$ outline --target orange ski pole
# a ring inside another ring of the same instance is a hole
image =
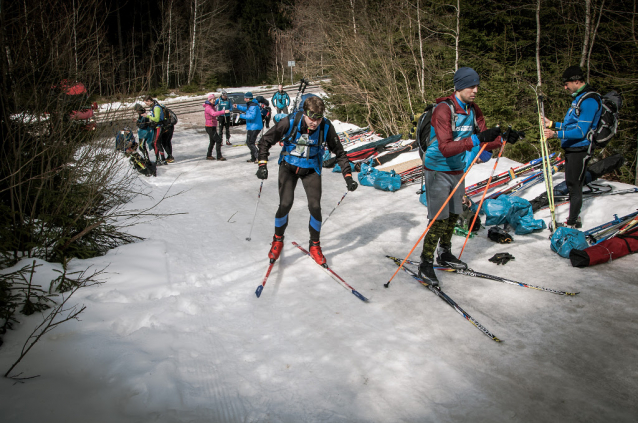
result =
[[[478,208],[471,225],[469,227],[468,233],[466,237],[461,251],[458,257],[460,259],[470,236],[475,223],[478,217],[485,198],[498,164],[500,158],[504,150],[506,142],[507,141],[503,141],[500,149],[499,154],[495,162],[494,166],[484,190]],[[506,140],[511,128],[509,128],[505,135],[505,140]]]
[[[445,207],[456,191],[460,186],[464,180],[470,170],[484,150],[486,146],[485,142],[474,159],[471,163],[468,169],[454,188],[451,193],[446,200],[435,216],[430,222],[426,229],[420,237],[414,246],[410,251],[405,257],[401,263],[388,282],[383,287],[388,288],[390,283],[399,271],[403,266],[418,245],[428,232],[432,225]]]

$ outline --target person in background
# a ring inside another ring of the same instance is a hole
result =
[[[139,142],[141,148],[146,151],[151,150],[155,152],[156,163],[158,160],[158,154],[154,147],[154,131],[152,130],[149,118],[146,115],[146,111],[144,107],[139,104],[135,104],[134,109],[138,114],[138,118],[136,122]]]
[[[246,101],[246,105],[241,105],[233,104],[234,108],[244,112],[239,117],[246,120],[247,135],[246,142],[251,154],[247,162],[257,163],[258,151],[256,145],[256,141],[259,134],[263,127],[261,109],[258,102],[253,99],[253,94],[250,92],[246,92],[243,99]]]
[[[171,143],[173,131],[173,127],[169,125],[166,125],[166,118],[163,107],[150,95],[146,97],[144,101],[149,110],[148,117],[155,132],[154,145],[156,153],[158,150],[160,154],[160,160],[156,163],[159,165],[163,165],[174,162],[174,158],[172,156],[172,147]]]
[[[205,127],[209,137],[209,144],[206,157],[207,160],[215,160],[215,159],[212,155],[213,146],[216,146],[216,160],[223,161],[227,160],[222,155],[221,151],[222,139],[221,135],[217,133],[217,123],[218,125],[217,116],[224,116],[231,113],[229,109],[222,109],[218,111],[215,111],[215,94],[211,93],[208,97],[208,99],[203,105],[205,113]]]
[[[277,114],[282,113],[288,114],[288,107],[291,101],[289,95],[283,89],[283,85],[278,85],[278,90],[273,96],[271,100],[272,104],[277,108]]]
[[[230,138],[230,128],[232,121],[232,116],[229,112],[218,117],[217,119],[219,123],[219,134],[220,138],[223,138],[224,127],[226,130],[226,145],[231,145]],[[223,110],[232,110],[232,101],[227,95],[227,91],[222,89],[221,93],[221,97],[215,101],[214,105],[218,111]]]

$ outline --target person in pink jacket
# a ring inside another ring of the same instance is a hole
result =
[[[209,136],[209,145],[206,158],[208,160],[216,160],[212,155],[212,151],[214,144],[216,147],[217,161],[225,161],[226,159],[222,157],[221,150],[222,139],[217,132],[217,121],[216,117],[231,112],[226,110],[216,111],[214,106],[215,98],[215,94],[212,93],[208,96],[208,100],[203,104],[205,111],[205,123],[206,131]]]

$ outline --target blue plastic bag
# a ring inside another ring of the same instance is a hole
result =
[[[376,174],[380,172],[371,165],[372,164],[366,163],[362,163],[360,171],[358,175],[358,179],[360,184],[366,186],[374,186],[374,179],[376,178]]]
[[[524,199],[513,196],[502,195],[495,199],[485,199],[480,212],[486,215],[485,227],[507,223],[515,230],[515,235],[524,235],[547,228],[543,219],[534,219],[531,203]],[[475,211],[478,205],[474,205],[473,210]]]
[[[565,227],[559,227],[554,233],[551,238],[551,247],[552,251],[556,252],[561,256],[565,258],[569,258],[569,254],[572,249],[584,250],[589,247],[589,245],[583,233],[576,229]]]
[[[396,175],[396,173],[393,169],[391,172],[377,171],[376,175],[373,182],[374,187],[381,190],[393,192],[399,190],[401,186],[401,179],[399,175]]]

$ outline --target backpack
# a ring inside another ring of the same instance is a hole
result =
[[[580,116],[580,107],[582,102],[588,98],[593,98],[598,102],[599,108],[603,108],[596,128],[590,128],[585,137],[590,141],[591,145],[597,148],[604,148],[616,134],[618,130],[619,111],[622,107],[622,97],[615,91],[611,91],[601,97],[599,93],[593,91],[584,94],[579,100],[575,107],[576,116]]]
[[[172,110],[165,106],[158,103],[155,103],[158,105],[162,108],[164,116],[164,120],[160,123],[163,125],[169,126],[173,126],[177,124],[178,120],[177,116]]]
[[[430,103],[425,109],[418,121],[416,132],[416,141],[419,148],[419,154],[422,159],[424,158],[426,150],[431,144],[431,120],[434,110],[438,103]],[[454,109],[454,105],[452,101],[448,99],[441,102],[449,105],[451,112],[451,120],[454,124],[457,115]],[[476,132],[478,125],[476,119],[476,112],[474,115],[474,131]]]

